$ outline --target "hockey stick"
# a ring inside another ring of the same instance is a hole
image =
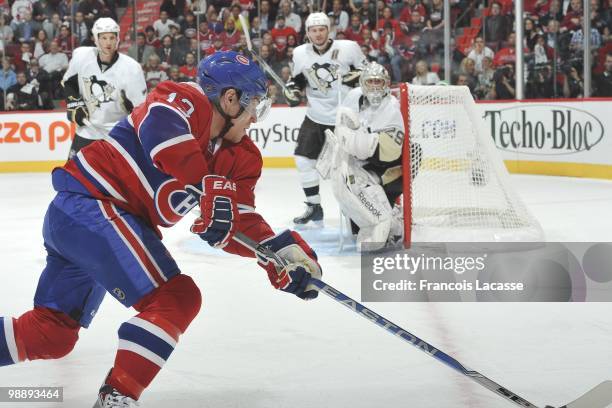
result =
[[[320,280],[312,277],[306,290],[316,290],[326,295],[394,335],[411,344],[427,354],[500,396],[519,406],[537,408],[538,407],[511,391],[476,371],[468,368],[452,357],[423,340],[398,326]],[[605,381],[590,390],[574,401],[559,408],[605,408],[612,404],[612,381]],[[281,267],[285,266],[289,263],[273,251],[251,239],[238,231],[232,239]],[[547,405],[546,408],[554,408]]]
[[[284,82],[268,64],[254,51],[250,37],[248,28],[248,24],[244,16],[240,13],[239,18],[247,45],[247,48],[252,55],[254,55],[257,61],[260,65],[263,70],[267,72],[274,81],[281,87],[284,92],[289,93],[289,91]]]

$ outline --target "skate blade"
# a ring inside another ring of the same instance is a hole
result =
[[[318,221],[308,221],[307,223],[303,224],[298,224],[294,223],[294,228],[297,230],[305,230],[320,229],[324,228],[324,222],[325,221],[322,220]]]

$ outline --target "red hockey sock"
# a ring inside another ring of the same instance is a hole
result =
[[[68,354],[74,347],[78,339],[79,324],[64,313],[47,308],[37,306],[32,310],[25,313],[18,318],[13,320],[14,324],[14,335],[20,361],[42,359],[58,359]]]
[[[111,385],[123,394],[137,400],[143,391],[152,381],[167,360],[177,344],[179,337],[187,328],[190,323],[197,314],[201,305],[201,296],[197,287],[189,277],[184,275],[179,275],[174,278],[145,297],[133,307],[141,312],[137,316],[122,324],[119,329],[119,347],[114,366],[106,383]]]

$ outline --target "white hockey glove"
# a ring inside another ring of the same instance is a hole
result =
[[[379,142],[378,134],[374,133],[369,133],[366,129],[361,126],[359,119],[358,114],[350,109],[343,107],[339,107],[337,111],[335,133],[338,143],[343,150],[361,160],[365,160],[373,155]]]
[[[310,278],[320,279],[322,275],[322,271],[317,259],[316,253],[302,238],[297,232],[286,230],[275,236],[261,242],[261,244],[267,247],[289,262],[289,264],[283,268],[275,265],[269,260],[263,259],[258,257],[258,263],[265,269],[272,284],[275,288],[285,292],[291,293],[302,299],[307,300],[316,298],[319,294],[316,290],[308,289]]]

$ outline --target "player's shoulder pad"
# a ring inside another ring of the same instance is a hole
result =
[[[359,44],[356,41],[344,39],[339,39],[341,40],[334,40],[338,47],[346,49],[357,50],[361,53],[361,48]]]
[[[351,40],[343,39],[334,39],[334,44],[339,47],[350,47],[354,42],[356,45],[356,42]]]
[[[311,44],[309,43],[304,43],[295,48],[293,53],[294,59],[297,55],[298,56],[303,58],[307,51],[309,46],[311,46]]]
[[[118,52],[119,57],[118,58],[121,63],[132,67],[135,69],[142,70],[142,68],[138,62],[127,54],[119,53]]]
[[[206,107],[210,107],[211,103],[200,86],[194,82],[181,82],[179,83],[168,80],[160,83],[155,89],[155,91],[168,94],[175,93],[188,98],[198,106],[203,107],[202,104]]]
[[[72,54],[71,63],[80,63],[80,61],[85,60],[91,58],[97,58],[97,48],[88,46],[81,46],[75,49],[74,49]]]
[[[362,55],[363,55],[363,53],[361,49],[361,46],[355,41],[350,40],[346,40],[344,41],[349,41],[351,44],[352,42],[351,46],[357,54]]]

